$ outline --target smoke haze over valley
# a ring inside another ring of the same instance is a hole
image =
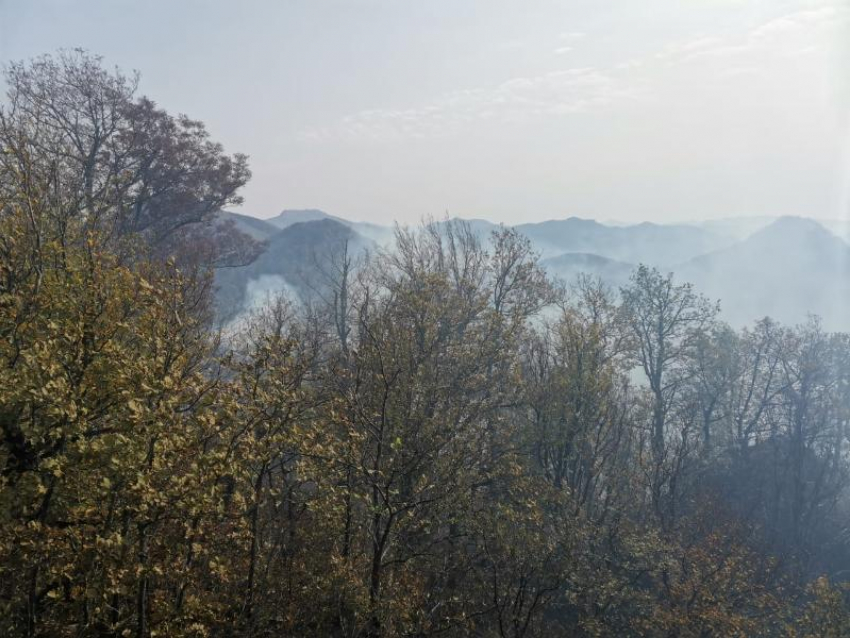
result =
[[[733,218],[677,225],[648,223],[613,225],[572,217],[566,219],[517,225],[513,228],[530,240],[548,274],[569,284],[582,274],[599,278],[615,290],[627,284],[634,269],[642,263],[673,274],[678,281],[693,283],[698,291],[720,302],[722,318],[739,328],[768,316],[789,324],[803,323],[810,315],[818,315],[829,329],[844,330],[850,325],[850,227],[839,221],[821,221],[798,217]],[[218,276],[220,314],[228,321],[278,291],[308,302],[321,286],[319,274],[347,242],[351,255],[393,248],[395,227],[350,221],[318,210],[284,210],[278,216],[264,220],[233,213],[222,214],[235,221],[237,227],[268,243],[262,256],[249,266],[221,271]],[[479,219],[464,221],[485,245],[499,225]]]

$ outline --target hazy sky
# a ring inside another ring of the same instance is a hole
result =
[[[0,60],[9,61],[78,45],[104,56],[107,63],[142,71],[142,91],[170,110],[201,119],[228,150],[249,153],[254,177],[246,189],[244,212],[267,218],[286,208],[317,207],[355,220],[416,222],[423,216],[448,214],[510,222],[577,216],[627,221],[696,219],[742,215],[800,214],[828,218],[847,217],[850,207],[850,0],[267,0],[0,0]]]

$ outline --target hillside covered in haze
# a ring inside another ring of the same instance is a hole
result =
[[[839,222],[822,222],[795,217],[716,220],[692,225],[643,223],[634,225],[607,225],[590,219],[570,218],[518,225],[513,228],[530,240],[548,274],[570,283],[582,273],[599,278],[614,289],[626,285],[632,272],[642,263],[673,274],[678,281],[692,283],[697,290],[721,302],[721,316],[735,326],[744,326],[768,315],[789,324],[801,323],[811,314],[820,316],[828,327],[842,329],[850,318],[850,244],[828,229],[841,233],[845,227]],[[316,210],[287,210],[267,221],[233,213],[220,214],[235,221],[238,229],[268,244],[261,256],[251,265],[220,270],[216,276],[220,317],[227,321],[281,291],[304,301],[321,291],[323,266],[346,245],[352,255],[393,245],[392,227],[350,221]],[[465,221],[485,246],[498,225],[482,219]]]

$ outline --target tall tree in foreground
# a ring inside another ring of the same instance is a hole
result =
[[[195,260],[205,266],[243,264],[255,257],[258,245],[231,225],[212,224],[214,213],[224,206],[242,201],[237,192],[250,176],[245,155],[227,156],[219,143],[211,141],[204,125],[183,115],[175,117],[157,107],[153,101],[137,94],[138,76],[105,69],[100,58],[80,49],[10,64],[6,69],[7,99],[0,112],[0,198],[24,206],[29,199],[48,196],[52,203],[49,214],[59,242],[71,241],[66,232],[75,224],[99,234],[118,255],[131,250],[121,241],[132,236],[134,245],[145,244],[149,253]],[[48,194],[32,191],[40,184],[50,184]]]
[[[149,635],[153,632],[200,633],[225,612],[230,573],[227,560],[238,558],[243,520],[223,511],[234,438],[223,435],[229,409],[212,353],[216,345],[204,324],[212,252],[186,258],[188,229],[231,198],[247,176],[243,159],[230,159],[206,138],[202,125],[175,120],[143,99],[133,99],[134,83],[118,73],[105,72],[98,59],[78,51],[8,68],[9,100],[0,111],[0,523],[2,631],[10,635]]]
[[[149,635],[154,628],[204,628],[218,615],[220,594],[229,588],[227,573],[219,569],[215,549],[231,544],[238,530],[224,516],[220,478],[228,472],[228,438],[220,439],[224,405],[219,405],[219,382],[209,356],[214,345],[193,310],[197,300],[186,296],[185,281],[174,266],[140,267],[132,271],[98,248],[98,234],[88,230],[84,243],[33,242],[30,218],[51,213],[33,201],[28,211],[6,204],[0,224],[0,427],[0,557],[3,585],[0,631],[8,635]],[[79,232],[79,221],[66,234]]]

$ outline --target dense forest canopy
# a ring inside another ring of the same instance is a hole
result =
[[[499,229],[485,246],[462,221],[398,230],[394,247],[362,258],[341,248],[318,273],[322,291],[308,307],[282,298],[257,311],[238,333],[222,339],[211,320],[211,270],[253,260],[258,242],[213,218],[250,176],[244,155],[227,156],[199,122],[170,115],[136,92],[136,79],[108,69],[86,52],[69,52],[7,67],[8,98],[0,111],[0,634],[11,636],[695,636],[850,636],[850,610],[844,588],[850,573],[848,422],[850,415],[850,336],[825,331],[817,320],[786,327],[767,318],[739,331],[719,321],[717,304],[671,276],[642,265],[620,291],[585,276],[566,285],[547,278],[529,241],[515,230]]]

